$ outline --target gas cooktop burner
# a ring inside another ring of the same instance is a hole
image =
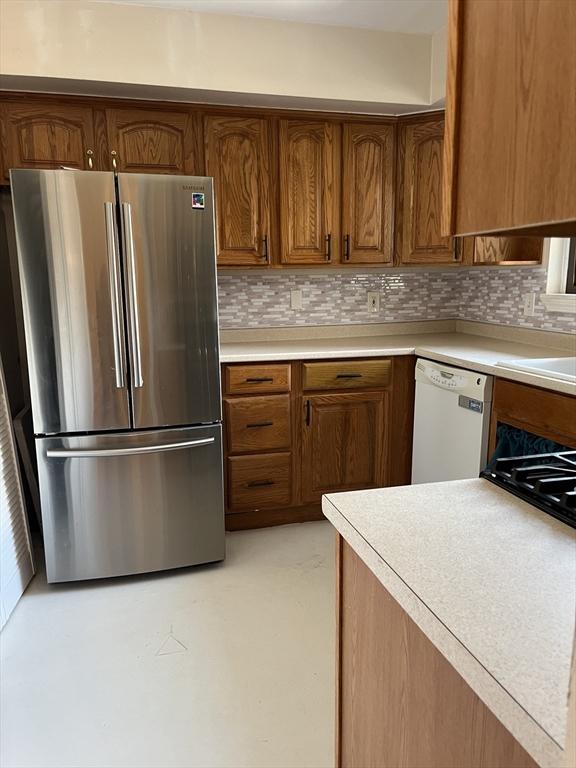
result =
[[[494,464],[483,471],[480,475],[576,529],[576,450],[544,454],[497,459]]]

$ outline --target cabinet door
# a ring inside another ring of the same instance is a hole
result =
[[[303,401],[304,421],[302,445],[302,498],[304,502],[318,502],[323,493],[381,486],[384,482],[383,473],[384,447],[386,443],[385,422],[385,404],[387,396],[384,392],[312,395]]]
[[[503,266],[534,265],[542,262],[543,250],[543,239],[536,237],[491,237],[481,236],[464,238],[464,262],[476,265],[490,265],[499,264]]]
[[[202,167],[197,158],[196,139],[192,115],[182,112],[170,112],[135,109],[113,109],[106,112],[109,145],[111,153],[110,168],[124,172],[201,175]]]
[[[280,121],[280,137],[281,259],[283,263],[300,264],[322,264],[339,260],[338,196],[339,180],[338,176],[339,156],[338,127],[328,122]]]
[[[460,251],[455,249],[454,239],[441,235],[442,185],[443,175],[443,142],[444,120],[405,124],[401,127],[400,147],[400,158],[401,176],[399,192],[399,204],[401,208],[399,226],[399,253],[401,263],[412,264],[442,263],[460,261]]]
[[[64,166],[76,169],[90,169],[94,167],[94,131],[92,110],[86,107],[33,102],[28,104],[6,102],[0,106],[0,114],[2,125],[2,139],[6,180],[8,176],[8,170],[12,168],[52,169]]]
[[[343,261],[353,263],[391,263],[393,254],[394,158],[394,127],[390,125],[372,125],[350,124],[344,126],[343,143],[343,202],[342,206],[343,236]]]
[[[218,263],[222,265],[260,265],[268,263],[270,258],[270,164],[269,127],[266,119],[207,117],[205,121],[206,174],[214,177],[216,214],[217,246]]]
[[[535,233],[539,235],[570,236],[576,234],[576,142],[573,137],[576,121],[576,3],[572,0],[544,0],[489,2],[470,0],[453,0],[449,3],[446,99],[446,177],[445,196],[446,232],[453,234],[514,231],[514,235]]]

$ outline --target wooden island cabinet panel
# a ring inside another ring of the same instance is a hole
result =
[[[537,764],[492,713],[383,586],[374,574],[343,539],[337,536],[337,611],[338,633],[337,656],[337,721],[336,768],[536,768]]]
[[[204,125],[206,174],[214,177],[217,230],[217,261],[221,266],[264,265],[270,263],[271,256],[270,153],[269,122],[265,119],[210,116],[206,116]]]
[[[339,261],[339,216],[340,152],[338,126],[328,122],[297,120],[281,120],[280,125],[279,146],[281,261],[286,264],[324,264]]]
[[[506,233],[567,236],[576,234],[576,142],[573,135],[576,122],[576,3],[572,0],[501,0],[494,2],[475,0],[449,0],[444,201],[443,233],[455,235]]]
[[[342,208],[343,261],[347,263],[391,263],[393,259],[394,168],[396,147],[394,125],[367,125],[351,123],[343,127]]]
[[[130,109],[110,109],[106,111],[108,139],[110,150],[110,169],[125,172],[177,174],[186,175],[202,175],[203,164],[198,150],[198,141],[193,116],[187,112],[170,112],[158,110]]]
[[[96,168],[96,163],[93,113],[90,107],[64,103],[32,101],[28,102],[6,102],[0,106],[0,115],[2,127],[2,147],[4,159],[4,181],[8,179],[9,168],[56,169],[64,166],[80,170],[90,170]]]
[[[398,204],[397,246],[399,261],[403,264],[455,263],[461,260],[460,252],[453,238],[444,236],[441,231],[443,166],[444,119],[421,118],[417,121],[406,122],[400,127]]]

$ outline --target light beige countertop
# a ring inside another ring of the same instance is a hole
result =
[[[560,765],[566,730],[568,689],[575,624],[576,594],[576,531],[484,479],[466,480],[334,494],[323,497],[323,511],[328,519],[389,592],[539,765],[550,768]]]
[[[428,332],[373,335],[344,335],[337,337],[315,336],[313,328],[308,338],[302,338],[302,329],[298,329],[298,338],[288,338],[286,332],[279,337],[272,332],[269,339],[261,339],[262,333],[250,338],[250,331],[243,340],[239,335],[233,339],[225,331],[221,345],[221,361],[225,363],[348,358],[405,355],[411,354],[457,366],[557,391],[576,395],[576,386],[568,382],[542,375],[510,370],[496,366],[497,362],[531,358],[563,357],[576,354],[576,337],[568,337],[564,334],[548,334],[552,337],[563,337],[559,341],[560,346],[527,343],[517,340],[487,337],[471,333],[455,332],[442,333]],[[348,327],[345,334],[351,334]]]

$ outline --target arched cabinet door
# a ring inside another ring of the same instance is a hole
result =
[[[391,263],[393,258],[393,228],[395,148],[394,125],[366,124],[344,124],[343,139],[343,171],[342,232],[343,242],[342,259],[344,263]]]
[[[109,169],[124,172],[193,175],[203,175],[203,169],[197,145],[197,135],[193,116],[186,112],[171,112],[135,109],[113,109],[106,112],[110,156]]]
[[[266,119],[211,116],[205,118],[204,126],[206,175],[214,177],[218,264],[224,266],[258,265],[266,266],[272,258],[272,245],[270,241],[270,154],[269,125]]]
[[[280,125],[279,149],[280,155],[280,196],[281,262],[289,264],[325,264],[338,261],[340,252],[339,243],[340,238],[339,217],[340,161],[339,126],[328,122],[296,120],[282,120]]]
[[[453,238],[441,236],[444,124],[443,120],[405,123],[400,130],[400,203],[398,235],[398,249],[401,262],[409,264],[450,263],[461,261],[460,248],[456,246]]]
[[[0,106],[0,114],[2,126],[2,140],[4,159],[4,181],[8,181],[8,171],[12,168],[47,169],[57,169],[63,166],[81,170],[89,170],[95,168],[95,156],[93,114],[89,107],[35,101],[27,104],[7,102]]]

